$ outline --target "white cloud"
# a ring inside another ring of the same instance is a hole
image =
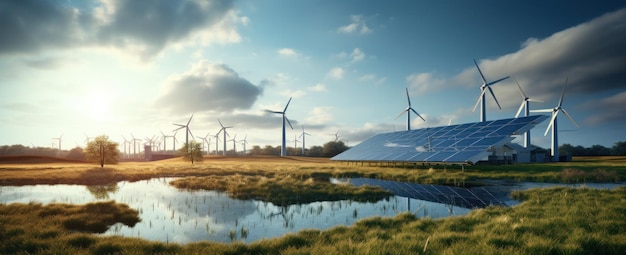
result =
[[[410,90],[415,91],[422,93],[433,91],[443,88],[446,84],[446,79],[442,78],[435,77],[435,75],[431,73],[415,73],[406,77],[406,82],[408,83]]]
[[[384,83],[387,79],[386,77],[379,78],[374,74],[366,74],[360,77],[359,76],[359,81],[368,82],[372,82],[376,85],[380,85]]]
[[[325,125],[332,121],[334,118],[331,112],[333,108],[331,107],[315,107],[309,112],[308,116],[309,116],[306,120],[307,125]]]
[[[322,83],[319,83],[311,87],[308,87],[309,90],[317,92],[321,92],[326,91],[326,85]]]
[[[247,80],[239,76],[236,72],[225,65],[221,64],[216,64],[203,60],[196,64],[187,72],[177,75],[171,76],[166,82],[162,95],[157,99],[156,103],[159,107],[168,108],[177,113],[186,113],[199,111],[226,112],[230,112],[237,109],[249,109],[263,92],[263,88],[259,86],[254,85]]]
[[[360,48],[355,48],[351,54],[352,59],[351,63],[353,63],[353,64],[360,61],[364,60],[366,55],[364,55],[366,54],[359,49]]]
[[[290,48],[282,48],[277,51],[279,55],[284,56],[289,56],[289,57],[293,56],[297,56],[299,55],[294,49]]]
[[[351,18],[352,23],[348,24],[349,25],[342,26],[337,29],[338,32],[343,33],[350,34],[354,33],[363,35],[371,33],[373,31],[367,25],[362,15],[352,15]]]
[[[624,107],[626,104],[626,91],[624,91],[598,101],[594,99],[592,103],[588,103],[586,107],[594,110],[597,114],[592,115],[584,122],[594,125],[599,125],[605,123],[623,123],[626,118],[626,107]]]
[[[344,72],[345,72],[343,68],[339,67],[335,67],[328,72],[327,77],[338,80],[343,78],[343,76]]]
[[[240,19],[240,23],[245,26],[247,26],[249,24],[250,20],[247,16],[242,16]]]
[[[295,90],[285,89],[287,90],[282,90],[280,93],[280,95],[282,95],[286,97],[290,97],[297,98],[304,96],[306,94],[305,91],[299,90]]]

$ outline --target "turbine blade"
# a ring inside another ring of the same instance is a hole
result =
[[[291,100],[292,100],[292,97],[290,97],[290,100],[289,98],[288,102],[285,107],[283,112],[281,113],[285,113],[289,105]]]
[[[399,113],[399,115],[394,119],[397,119],[402,116],[405,112],[408,112],[408,108],[404,110]]]
[[[283,116],[287,121],[287,122],[293,131],[293,129],[292,124],[290,122],[288,118],[284,115]]]
[[[476,68],[477,68],[482,79],[485,85],[487,82],[482,72],[477,63],[475,59],[472,60],[474,61]]]
[[[515,116],[515,118],[518,118],[524,107],[525,103],[524,101],[523,101],[520,106]]]
[[[579,127],[579,126],[570,115],[565,109],[561,108],[561,110],[570,120],[578,129]]]
[[[560,108],[562,105],[564,95],[566,86],[568,81],[568,79],[567,77],[561,94],[557,108],[558,107]]]
[[[487,83],[488,86],[492,85],[506,79],[510,78],[510,76],[505,76],[507,77],[504,77],[495,81],[493,81],[489,83]]]
[[[515,78],[515,81],[521,93],[523,100],[527,100],[528,97],[527,96],[520,85],[519,84],[517,80]]]
[[[426,120],[418,113],[412,108],[409,109],[412,111],[419,117],[424,121]]]
[[[545,113],[552,112],[555,110],[553,109],[539,109],[537,110],[530,110],[531,113]]]
[[[410,107],[411,107],[411,103],[409,95],[408,88],[405,88],[407,97],[408,105]]]
[[[195,113],[191,113],[193,114],[191,116],[187,123],[187,127],[189,125],[191,120],[192,120],[193,116]]]
[[[187,128],[187,132],[191,135],[192,139],[196,139],[195,138],[193,134],[189,128]]]
[[[482,90],[481,93],[478,98],[476,102],[472,111],[473,112],[475,111],[482,98],[482,97],[484,94],[486,90],[484,88],[480,89]]]
[[[221,127],[224,128],[224,127],[220,120],[218,119],[217,119]]]
[[[487,87],[489,90],[491,94],[499,108],[500,109],[502,109],[493,91],[490,86],[487,86]]]
[[[553,125],[554,122],[557,116],[558,112],[553,112],[551,119],[547,128],[544,134],[545,137],[548,133],[548,132]]]

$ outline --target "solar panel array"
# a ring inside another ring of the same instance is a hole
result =
[[[332,158],[332,160],[345,161],[371,161],[402,162],[437,162],[460,163],[472,163],[486,158],[489,154],[488,149],[492,147],[498,147],[510,142],[514,139],[513,135],[521,135],[549,117],[542,115],[532,116],[471,123],[420,129],[379,134],[367,140]]]
[[[463,188],[438,185],[430,185],[410,183],[363,178],[347,179],[350,184],[358,187],[364,185],[377,186],[389,191],[399,196],[439,203],[453,205],[466,208],[483,208],[492,205],[498,205],[502,206],[506,205],[504,201],[498,199],[490,192],[483,188]]]

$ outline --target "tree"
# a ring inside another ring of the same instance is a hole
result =
[[[626,142],[622,141],[620,142],[616,142],[614,146],[612,148],[612,154],[618,156],[622,156],[626,155]]]
[[[118,149],[118,144],[114,142],[110,141],[106,135],[102,135],[97,137],[92,141],[87,144],[87,148],[84,150],[87,161],[92,162],[100,162],[101,168],[106,164],[116,164],[118,161],[120,153]]]
[[[80,147],[76,147],[72,149],[71,149],[66,157],[66,158],[74,160],[79,160],[84,161],[85,159],[85,154],[82,148]]]
[[[186,144],[183,145],[183,147],[179,149],[179,154],[182,155],[185,160],[191,161],[192,164],[197,161],[200,162],[203,160],[201,144],[193,140],[189,142],[189,146]]]
[[[343,141],[332,141],[325,144],[324,143],[323,149],[323,153],[325,157],[333,157],[339,154],[348,149],[348,148],[344,143]]]

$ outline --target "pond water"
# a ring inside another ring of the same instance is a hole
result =
[[[229,198],[227,194],[213,191],[195,191],[179,190],[168,184],[176,178],[160,178],[135,182],[124,182],[103,186],[59,185],[0,186],[0,203],[60,203],[81,204],[92,202],[110,200],[126,204],[139,211],[141,221],[131,228],[121,224],[114,225],[103,235],[113,235],[184,244],[204,240],[221,242],[242,241],[248,243],[261,239],[278,237],[290,233],[313,228],[322,230],[341,225],[348,226],[361,219],[374,216],[394,216],[402,212],[410,211],[418,217],[438,218],[466,214],[472,210],[449,203],[440,203],[398,195],[373,203],[363,203],[351,201],[329,201],[287,206],[277,206],[272,203],[254,200],[238,200]],[[507,205],[513,205],[518,202],[507,197],[512,190],[520,190],[537,187],[548,187],[556,184],[515,183],[494,182],[483,188],[495,199]],[[360,178],[350,180],[334,179],[330,181],[362,183],[368,180]],[[612,186],[624,186],[623,182]],[[598,188],[607,188],[606,185]]]

